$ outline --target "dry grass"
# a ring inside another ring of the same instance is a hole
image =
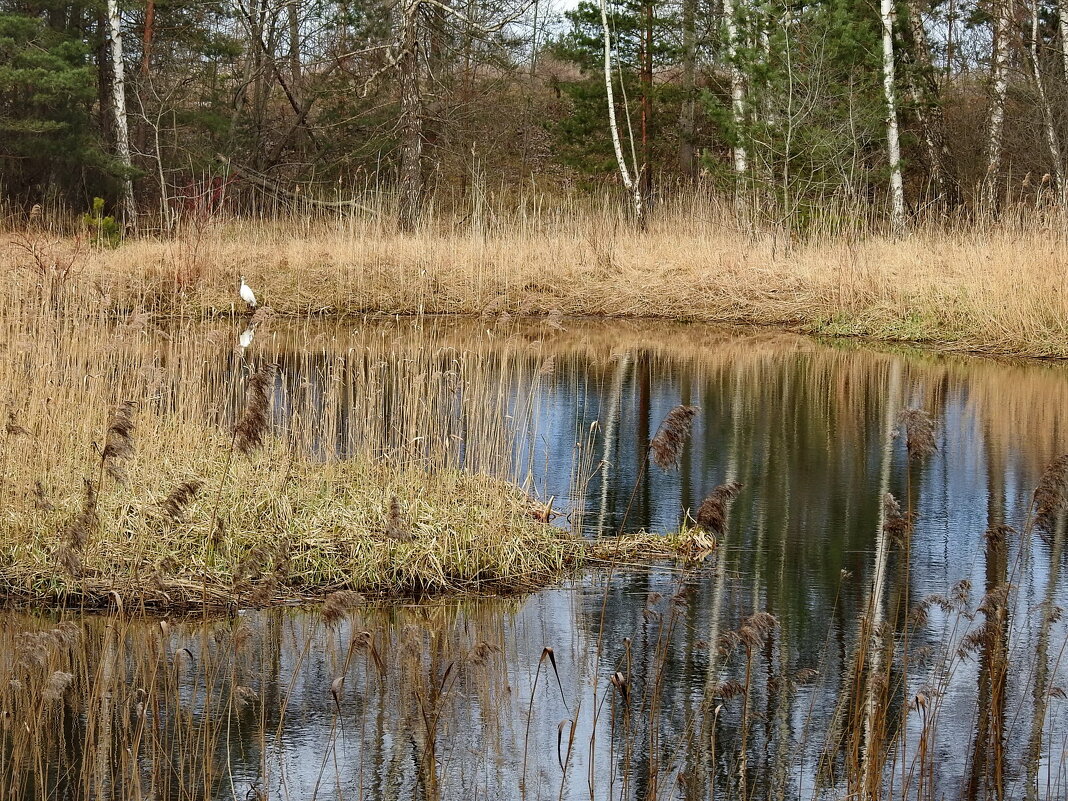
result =
[[[95,606],[117,603],[134,608],[259,606],[304,600],[341,589],[395,595],[474,591],[515,591],[536,587],[560,577],[582,554],[583,547],[560,530],[534,521],[526,494],[501,480],[454,471],[399,470],[358,458],[320,463],[294,458],[277,444],[255,461],[236,459],[220,499],[219,534],[211,538],[213,492],[203,493],[186,505],[177,519],[170,514],[160,489],[180,483],[195,470],[209,488],[219,484],[227,457],[228,439],[206,431],[199,455],[179,452],[167,460],[154,444],[139,453],[137,475],[126,488],[106,493],[97,507],[95,529],[71,570],[56,557],[68,547],[65,524],[81,515],[83,500],[79,495],[55,495],[47,512],[25,503],[8,503],[0,522],[4,535],[0,555],[0,596],[8,601]],[[395,499],[410,538],[400,543],[389,535],[391,499]],[[156,470],[139,469],[157,460],[164,461]]]
[[[385,312],[389,313],[633,316],[679,320],[743,322],[784,326],[800,331],[932,343],[948,348],[1034,356],[1068,356],[1068,235],[1058,220],[1032,213],[964,227],[922,226],[903,238],[882,235],[857,222],[795,242],[770,229],[744,225],[711,202],[677,199],[660,207],[647,234],[635,232],[613,212],[561,201],[560,208],[498,210],[487,217],[438,219],[416,234],[402,235],[375,219],[216,220],[169,238],[143,238],[114,250],[93,249],[78,259],[81,280],[97,287],[116,309],[145,308],[158,312],[228,313],[237,302],[237,276],[244,274],[263,302],[282,314]],[[44,246],[61,269],[75,245],[67,238]],[[8,247],[0,264],[32,266],[26,247]]]
[[[544,506],[515,484],[514,443],[533,421],[521,393],[549,375],[543,355],[522,337],[469,334],[467,344],[391,325],[353,329],[260,319],[255,342],[246,349],[234,347],[245,320],[209,325],[186,319],[156,320],[141,310],[114,321],[109,298],[83,282],[48,285],[19,275],[18,289],[0,307],[0,511],[0,599],[13,603],[172,608],[201,605],[223,607],[297,601],[343,589],[368,593],[413,594],[531,589],[556,579],[587,556],[587,543],[545,522]],[[679,555],[670,546],[654,555]]]

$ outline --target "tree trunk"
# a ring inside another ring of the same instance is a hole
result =
[[[683,96],[679,122],[679,141],[678,158],[680,171],[684,179],[691,180],[696,176],[694,153],[696,89],[696,31],[695,27],[696,9],[696,0],[683,0],[682,9],[682,82]]]
[[[896,103],[895,68],[895,57],[893,31],[893,25],[895,16],[893,0],[881,0],[881,7],[884,97],[886,105],[887,147],[890,170],[891,196],[891,221],[896,230],[903,230],[905,222],[905,207],[901,166],[900,143]]]
[[[951,156],[945,134],[945,121],[939,89],[931,56],[930,46],[924,26],[919,0],[909,0],[909,30],[912,42],[911,54],[914,65],[912,84],[918,119],[926,152],[934,197],[943,208],[954,209],[960,203],[960,192],[959,183],[950,166]]]
[[[741,142],[745,118],[745,88],[744,77],[738,63],[738,35],[735,0],[723,0],[723,12],[726,24],[726,54],[730,70],[732,105],[732,119],[735,135],[739,140],[733,149],[733,163],[736,176],[741,177],[746,173],[748,165],[748,156],[746,148]]]
[[[600,6],[604,46],[604,69],[610,130],[614,150],[622,181],[626,190],[631,196],[636,220],[641,227],[645,225],[645,205],[640,185],[628,168],[623,153],[616,115],[612,74],[612,57],[611,36],[608,22],[606,0],[600,0]]]
[[[1063,77],[1066,83],[1068,83],[1068,0],[1059,0],[1058,7],[1058,12],[1060,31],[1060,40],[1063,69]]]
[[[996,211],[998,204],[998,180],[1001,168],[1003,152],[1003,137],[1005,109],[1008,81],[1009,55],[1009,35],[1012,17],[1010,4],[1012,0],[1000,0],[996,11],[994,33],[992,41],[992,95],[989,113],[986,148],[987,152],[987,171],[984,183],[984,197],[989,211]]]
[[[652,195],[652,180],[650,134],[652,111],[652,93],[653,89],[652,72],[653,12],[653,0],[643,0],[643,38],[641,52],[641,85],[642,89],[641,106],[641,146],[642,162],[640,170],[640,188],[644,201],[648,203]]]
[[[303,106],[302,80],[301,41],[297,0],[290,0],[287,5],[287,15],[289,42],[290,82],[291,92],[300,104]]]
[[[116,152],[124,171],[122,195],[122,215],[124,223],[129,226],[136,227],[136,210],[132,182],[132,165],[125,95],[125,84],[121,26],[117,0],[108,0],[107,6],[109,39],[113,78],[112,83],[112,104],[115,126]]]
[[[143,88],[148,85],[151,73],[151,56],[154,38],[154,22],[155,0],[147,0],[145,9],[142,36],[142,48],[139,72],[140,76],[140,82],[139,86],[142,90],[142,97],[144,97]],[[138,124],[136,130],[136,139],[138,152],[144,153],[147,143],[148,127],[147,118],[142,122]]]
[[[1055,124],[1053,110],[1046,92],[1039,57],[1040,27],[1040,9],[1038,0],[1032,0],[1031,31],[1030,54],[1034,79],[1043,118],[1045,137],[1053,164],[1053,173],[1055,180],[1055,189],[1059,201],[1063,201],[1065,188],[1061,150]]]
[[[420,81],[421,60],[419,49],[419,0],[413,0],[406,6],[403,18],[402,51],[398,62],[401,96],[402,134],[398,223],[401,229],[407,231],[414,229],[418,222],[423,200],[423,135],[424,113]]]

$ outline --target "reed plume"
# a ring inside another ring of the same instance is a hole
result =
[[[30,431],[18,423],[15,413],[9,410],[7,421],[5,425],[5,434],[10,437],[23,436],[32,436]]]
[[[917,408],[910,408],[902,411],[898,418],[898,431],[904,430],[906,440],[906,448],[910,461],[916,461],[932,455],[936,449],[936,443],[934,435],[935,423],[931,415],[924,410]]]
[[[890,493],[886,493],[883,498],[883,511],[884,515],[883,530],[896,544],[903,545],[909,541],[913,526],[913,514],[903,510],[898,500]]]
[[[1034,527],[1047,543],[1051,540],[1058,519],[1068,508],[1068,455],[1064,455],[1053,461],[1045,470],[1033,495],[1034,513]]]
[[[275,315],[273,308],[267,305],[259,307],[253,315],[249,323],[248,327],[254,330],[266,325]]]
[[[736,498],[742,487],[739,482],[729,482],[716,487],[706,497],[699,508],[696,519],[696,523],[698,527],[716,536],[722,536],[726,530],[727,515],[729,504]]]
[[[197,496],[204,483],[199,480],[192,480],[181,483],[170,492],[159,504],[173,521],[180,521],[184,519],[184,510]]]
[[[650,444],[651,452],[654,463],[664,471],[676,468],[684,446],[690,435],[694,419],[698,410],[696,406],[679,405],[672,409],[664,419]]]
[[[250,377],[246,388],[245,405],[234,431],[234,447],[241,453],[247,455],[262,446],[269,427],[270,393],[270,384],[274,374],[275,364],[264,364]]]
[[[129,400],[121,403],[114,409],[107,429],[104,446],[101,452],[102,469],[117,483],[124,484],[126,480],[126,462],[134,455],[134,445],[133,434],[135,426],[134,416],[137,404]]]
[[[392,496],[390,504],[390,508],[384,531],[387,537],[393,540],[402,541],[411,541],[414,537],[409,526],[405,525],[399,500],[396,496]]]
[[[41,481],[37,479],[34,486],[34,508],[39,511],[46,512],[53,511],[55,508],[54,504],[48,499],[45,489]]]
[[[89,479],[84,477],[84,494],[82,506],[77,514],[63,526],[60,533],[61,537],[70,548],[77,552],[84,551],[86,544],[98,521],[96,512],[98,499],[95,484]]]
[[[352,591],[338,591],[327,596],[321,611],[321,617],[324,623],[331,625],[337,622],[349,612],[362,604],[364,600],[362,594]]]
[[[50,675],[42,693],[42,700],[45,705],[49,705],[57,702],[63,699],[74,677],[71,673],[57,670]]]

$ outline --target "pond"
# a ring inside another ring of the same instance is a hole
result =
[[[385,458],[414,445],[399,417],[375,424],[345,386],[372,340],[394,374],[412,350],[462,357],[464,382],[494,414],[465,415],[466,400],[435,401],[435,418],[455,444],[452,457],[470,469],[504,471],[561,514],[555,522],[587,537],[610,537],[620,531],[672,532],[692,519],[708,492],[727,481],[741,483],[717,552],[704,560],[596,567],[528,597],[443,599],[394,604],[373,603],[336,616],[313,608],[240,611],[225,619],[148,619],[7,612],[2,623],[0,775],[15,798],[530,798],[1061,798],[1068,790],[1067,688],[1063,512],[1036,524],[1031,498],[1048,465],[1068,450],[1068,367],[1050,363],[1005,361],[807,338],[769,331],[623,322],[401,319],[321,326],[277,324],[246,352],[226,350],[209,371],[236,372],[254,349],[280,364],[274,405],[277,422],[300,416],[325,459],[373,436]],[[698,407],[691,437],[672,471],[648,460],[648,444],[666,414],[679,403]],[[912,457],[898,416],[909,407],[926,410],[935,421],[933,454]],[[387,391],[375,402],[389,412]]]

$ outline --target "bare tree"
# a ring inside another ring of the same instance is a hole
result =
[[[960,202],[959,184],[951,166],[951,156],[946,137],[943,104],[935,74],[931,53],[931,47],[924,24],[920,0],[909,0],[908,11],[908,30],[911,40],[908,51],[914,66],[909,73],[909,81],[927,159],[932,192],[935,199],[945,208],[955,208]]]
[[[410,0],[405,6],[402,19],[401,48],[397,64],[400,84],[401,104],[401,157],[399,181],[400,187],[398,222],[402,230],[412,230],[418,221],[423,200],[423,129],[425,113],[421,85],[421,71],[422,61],[420,52],[419,19],[420,0]]]

